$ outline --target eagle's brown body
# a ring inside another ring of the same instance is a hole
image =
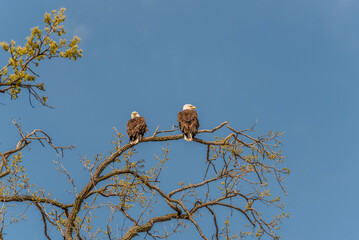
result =
[[[191,109],[192,110],[184,110],[178,113],[177,120],[178,118],[179,127],[180,129],[184,135],[185,140],[190,141],[192,141],[193,137],[197,134],[199,126],[199,122],[198,120],[196,111]]]
[[[130,119],[127,124],[127,133],[130,139],[130,143],[135,144],[139,142],[142,138],[144,134],[148,131],[146,123],[144,117],[135,117],[131,119]]]

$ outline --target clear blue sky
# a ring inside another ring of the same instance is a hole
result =
[[[8,96],[0,95],[0,115],[0,152],[14,146],[19,138],[14,127],[9,126],[12,118],[21,119],[25,130],[40,128],[48,132],[57,144],[78,146],[74,151],[66,153],[62,162],[76,174],[75,179],[81,186],[88,178],[80,174],[82,170],[78,154],[90,156],[99,152],[108,153],[113,125],[123,132],[132,111],[136,110],[148,119],[149,132],[153,132],[158,125],[163,129],[169,129],[176,121],[176,114],[186,102],[197,106],[202,128],[211,128],[227,119],[237,129],[247,128],[258,118],[257,135],[269,130],[285,131],[283,148],[291,174],[287,180],[288,197],[284,201],[291,218],[285,221],[280,232],[284,239],[296,240],[309,239],[318,240],[359,239],[358,227],[359,195],[357,190],[359,161],[358,157],[359,113],[359,0],[276,0],[206,1],[182,0],[173,1],[145,0],[139,1],[91,0],[63,1],[14,0],[2,2],[0,10],[0,41],[14,40],[22,44],[31,27],[42,25],[43,14],[54,9],[67,8],[65,25],[70,35],[75,34],[82,38],[81,46],[84,50],[84,57],[78,61],[55,60],[42,64],[38,72],[47,89],[50,103],[55,109],[44,108],[38,104],[32,109],[25,94],[17,101],[8,101]],[[35,145],[24,160],[32,180],[54,190],[57,197],[64,190],[52,162],[56,155]],[[7,239],[44,239],[40,221],[30,219],[21,225],[22,230],[15,226],[9,227]],[[201,146],[181,142],[169,144],[171,149],[187,149],[189,155],[202,151]],[[184,171],[188,165],[203,166],[203,162],[181,159],[168,166]],[[143,146],[143,152],[159,151],[162,145]],[[8,55],[0,52],[0,66],[6,64]],[[184,239],[182,234],[172,239]],[[54,173],[44,176],[43,171]],[[200,235],[192,235],[196,240]]]

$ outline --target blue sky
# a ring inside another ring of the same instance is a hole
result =
[[[214,1],[162,1],[158,0],[126,1],[97,1],[91,0],[63,1],[15,1],[3,1],[0,10],[1,31],[0,41],[14,40],[22,44],[31,27],[42,25],[43,13],[63,7],[67,7],[65,27],[70,35],[75,34],[82,38],[83,58],[76,62],[56,59],[41,65],[38,72],[47,89],[50,103],[55,109],[45,108],[39,105],[34,108],[30,107],[26,94],[17,101],[9,101],[8,96],[0,95],[0,114],[0,151],[4,151],[15,145],[19,138],[14,127],[9,126],[12,118],[21,119],[24,129],[29,130],[40,128],[48,132],[59,145],[77,145],[75,150],[66,153],[63,161],[76,175],[75,180],[83,185],[87,178],[80,174],[82,170],[78,154],[90,156],[99,152],[108,153],[114,126],[123,133],[131,112],[135,110],[147,118],[150,134],[160,125],[160,129],[169,129],[176,121],[176,115],[185,103],[196,104],[202,128],[211,128],[226,120],[239,129],[247,128],[259,118],[255,134],[259,135],[272,129],[286,132],[282,138],[284,151],[291,174],[287,179],[288,196],[284,201],[291,218],[283,223],[280,233],[284,239],[323,239],[330,240],[359,238],[357,219],[359,196],[355,186],[359,179],[356,171],[359,166],[357,152],[359,128],[358,120],[359,60],[359,2],[352,0],[318,0],[286,1],[272,0]],[[52,162],[54,154],[35,145],[23,160],[34,182],[46,181],[47,187],[55,189],[54,194],[61,194],[58,184],[59,177]],[[21,225],[23,229],[20,233],[15,226],[9,227],[7,239],[44,239],[38,222],[31,219]],[[201,146],[178,142],[169,145],[174,152],[184,149],[195,156],[202,151]],[[191,164],[202,165],[186,158],[168,167],[184,170]],[[157,152],[163,145],[152,145],[137,149],[146,153]],[[0,66],[6,64],[8,56],[0,52]],[[52,177],[42,175],[43,170],[55,173]],[[172,239],[184,239],[182,234]]]

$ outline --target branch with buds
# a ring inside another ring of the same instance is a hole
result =
[[[41,212],[45,236],[50,239],[49,226],[55,226],[65,239],[85,239],[84,233],[90,236],[101,234],[100,230],[92,232],[96,209],[108,207],[112,213],[102,233],[112,240],[120,236],[113,236],[113,218],[121,216],[124,223],[121,239],[131,239],[141,233],[145,233],[153,239],[160,239],[181,231],[188,224],[193,225],[202,239],[219,239],[223,236],[233,240],[254,234],[259,238],[265,235],[277,239],[276,231],[282,219],[289,215],[282,213],[283,205],[280,201],[280,196],[274,198],[268,187],[278,183],[286,195],[282,177],[290,173],[288,169],[279,167],[285,160],[278,148],[280,144],[278,138],[282,134],[271,132],[263,136],[253,137],[248,134],[254,128],[238,131],[231,127],[228,122],[224,122],[211,130],[200,130],[194,142],[204,146],[206,155],[202,181],[185,184],[179,183],[179,187],[171,190],[164,190],[161,181],[161,173],[165,171],[164,167],[169,159],[168,143],[182,139],[183,134],[159,136],[177,131],[174,129],[160,131],[156,130],[152,136],[144,138],[137,144],[124,143],[123,135],[116,130],[114,148],[110,156],[104,157],[100,154],[96,155],[94,160],[82,159],[85,168],[91,175],[85,187],[79,188],[60,160],[54,162],[59,166],[58,170],[65,175],[74,188],[74,200],[69,203],[62,203],[44,192],[23,194],[25,187],[8,191],[6,195],[0,195],[0,200],[5,203],[23,202],[35,206]],[[52,140],[44,131],[36,129],[29,133],[23,131],[20,124],[13,120],[14,126],[18,129],[20,138],[15,148],[0,154],[2,159],[0,176],[4,178],[18,176],[17,184],[27,177],[18,177],[26,173],[10,168],[9,159],[34,142],[50,146],[59,154],[74,147],[60,147],[53,144]],[[166,142],[162,157],[155,155],[156,167],[148,168],[145,161],[132,161],[133,157],[136,153],[136,145],[150,142]],[[245,217],[249,230],[241,230],[235,235],[230,235],[229,218],[224,224],[218,221],[218,214],[226,209],[237,216]],[[203,231],[199,219],[209,213],[213,222],[215,231],[211,233]],[[262,216],[261,209],[271,206],[277,208],[282,212],[269,221]],[[198,138],[203,134],[214,134],[218,131],[227,131],[226,136],[209,141]],[[165,205],[171,210],[163,215],[154,215],[152,210]],[[160,223],[172,223],[172,228],[169,232],[166,227],[163,233],[157,228]],[[126,219],[130,222],[125,224]]]

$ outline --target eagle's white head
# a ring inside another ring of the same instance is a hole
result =
[[[183,110],[192,110],[196,109],[196,107],[190,104],[186,104],[183,106]]]
[[[134,110],[131,114],[131,119],[132,119],[136,117],[140,117],[140,115],[135,111]]]

